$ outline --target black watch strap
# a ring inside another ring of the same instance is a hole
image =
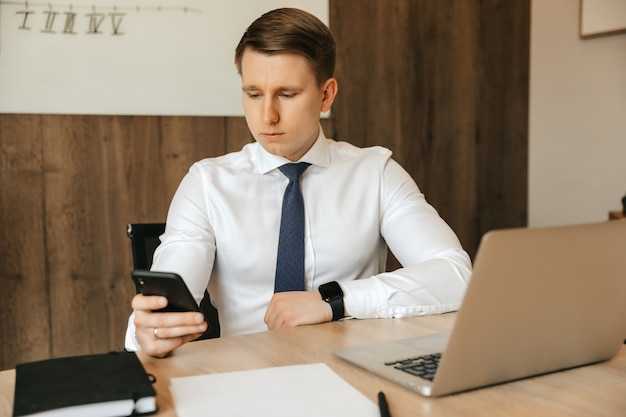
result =
[[[340,319],[344,317],[344,307],[343,292],[339,284],[335,281],[320,285],[319,290],[322,300],[330,304],[332,311],[333,316],[332,320],[335,321]]]

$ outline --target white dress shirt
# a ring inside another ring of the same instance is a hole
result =
[[[314,290],[326,282],[339,281],[343,291],[346,310],[353,318],[389,318],[441,313],[458,309],[471,274],[471,262],[454,233],[427,202],[410,175],[391,158],[391,151],[381,147],[362,148],[325,138],[321,129],[315,145],[299,160],[313,164],[302,175],[301,184],[305,209],[305,290]],[[199,304],[207,285],[220,317],[221,334],[226,336],[267,330],[264,320],[265,311],[273,294],[282,199],[288,180],[277,168],[292,161],[267,153],[257,142],[245,145],[241,151],[196,162],[182,181],[171,203],[165,232],[155,253],[152,270],[180,273]],[[403,267],[395,271],[385,273],[387,244]],[[133,350],[138,349],[131,315],[126,338],[126,348]]]

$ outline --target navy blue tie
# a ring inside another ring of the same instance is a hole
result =
[[[304,207],[300,184],[300,177],[310,165],[309,163],[301,162],[282,165],[279,169],[289,180],[283,199],[275,281],[275,292],[294,291],[304,291]]]

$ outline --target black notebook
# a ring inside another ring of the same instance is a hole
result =
[[[62,416],[79,416],[102,417],[141,415],[156,413],[156,393],[152,385],[154,378],[148,375],[134,352],[113,352],[109,353],[51,359],[16,365],[16,378],[14,400],[13,417],[38,416],[45,417]]]

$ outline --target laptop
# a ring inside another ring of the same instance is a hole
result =
[[[427,396],[436,397],[608,360],[616,355],[626,336],[626,219],[601,223],[543,228],[504,229],[489,232],[482,237],[474,265],[474,271],[451,332],[341,349],[333,352],[336,356]]]

